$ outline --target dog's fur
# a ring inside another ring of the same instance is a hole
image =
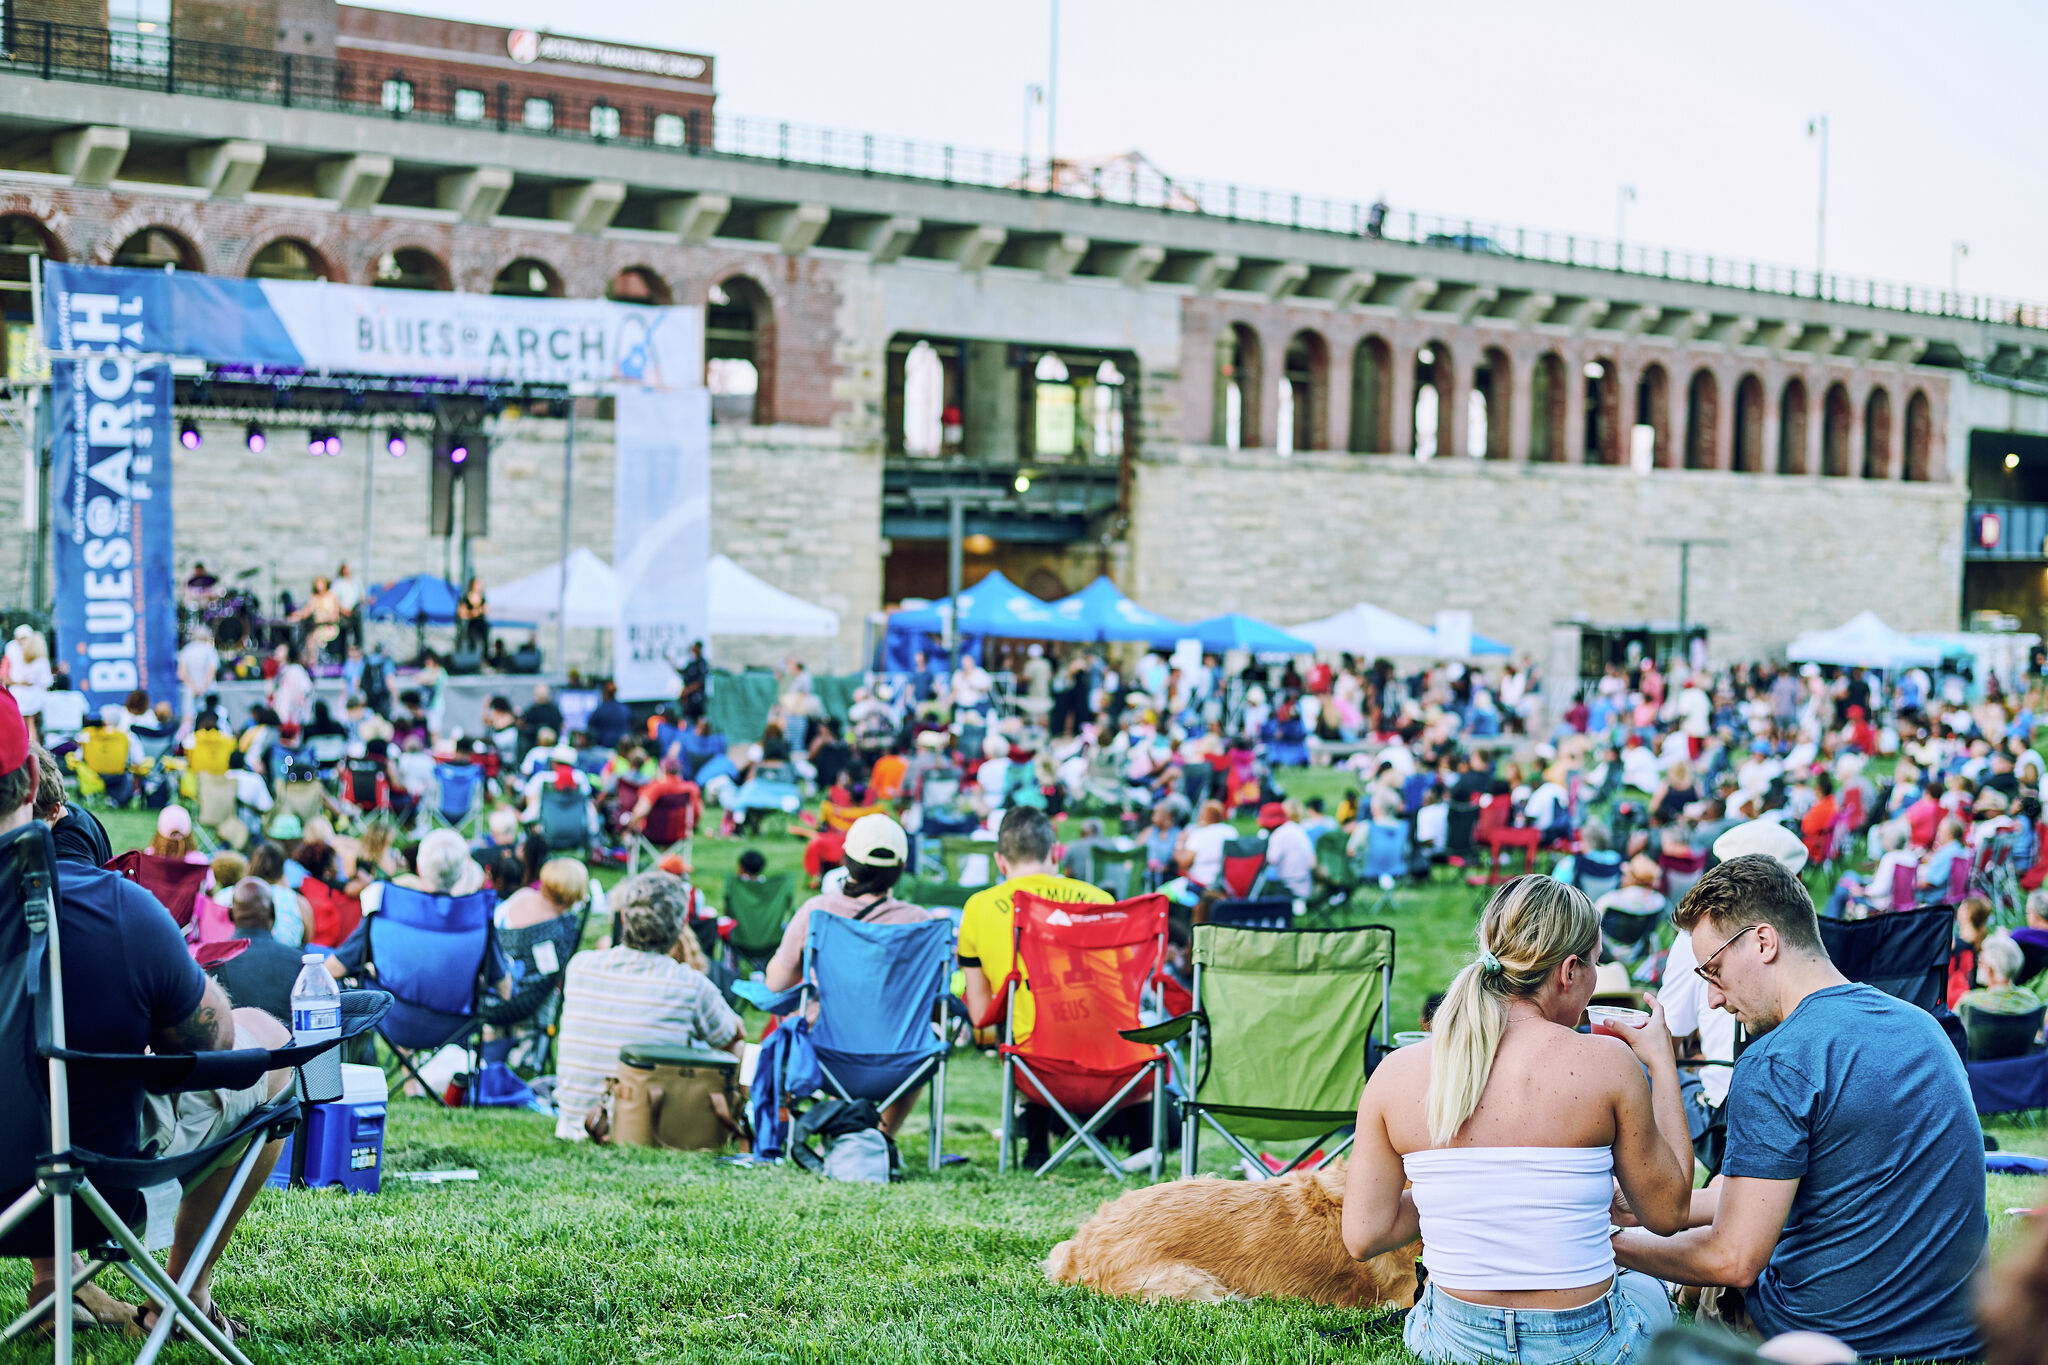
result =
[[[1411,1305],[1416,1297],[1418,1242],[1358,1263],[1344,1249],[1340,1226],[1345,1175],[1341,1160],[1318,1171],[1300,1170],[1274,1180],[1242,1182],[1201,1176],[1131,1191],[1101,1207],[1070,1239],[1054,1246],[1043,1267],[1053,1281],[1087,1286],[1105,1293],[1148,1300],[1174,1298],[1205,1303],[1252,1296],[1298,1298],[1335,1306]]]

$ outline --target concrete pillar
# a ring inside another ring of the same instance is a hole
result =
[[[781,254],[791,256],[802,255],[814,245],[830,221],[831,213],[829,206],[817,203],[805,203],[768,211],[759,216],[758,227],[763,238],[773,243]]]
[[[119,172],[129,148],[130,134],[126,127],[97,125],[80,128],[57,134],[51,144],[51,161],[58,174],[70,177],[75,184],[82,187],[102,188],[110,184]]]
[[[359,211],[368,209],[378,202],[393,173],[394,165],[392,158],[379,154],[359,154],[318,164],[315,174],[316,187],[322,197],[334,200],[339,211]]]
[[[266,143],[232,138],[224,142],[198,145],[187,152],[187,177],[189,185],[205,190],[213,199],[238,200],[248,193],[261,170],[267,155]]]
[[[1325,425],[1324,449],[1345,452],[1349,447],[1353,368],[1359,338],[1348,330],[1325,335],[1326,357],[1322,388]]]
[[[1533,378],[1539,352],[1524,345],[1509,352],[1511,370],[1509,396],[1507,407],[1509,421],[1508,458],[1512,463],[1528,463],[1531,451],[1531,425],[1533,418]]]
[[[615,180],[599,180],[558,187],[550,192],[550,213],[555,219],[569,223],[574,232],[581,235],[599,235],[607,229],[623,203],[626,193],[625,183]]]
[[[1440,354],[1436,372],[1439,378],[1438,458],[1467,458],[1468,423],[1467,412],[1477,361],[1476,349],[1444,342],[1438,348]]]
[[[437,200],[439,208],[456,213],[459,222],[472,224],[487,224],[495,217],[512,187],[513,171],[502,167],[479,167],[471,170],[443,175],[437,180]]]
[[[1806,373],[1805,380],[1808,396],[1808,413],[1807,436],[1808,454],[1806,472],[1809,477],[1822,478],[1825,450],[1827,381],[1824,370],[1813,366]]]
[[[1257,416],[1258,438],[1256,445],[1263,449],[1277,449],[1279,442],[1280,418],[1279,394],[1286,381],[1286,353],[1292,332],[1285,328],[1256,327],[1260,345],[1259,403]]]
[[[725,194],[701,193],[662,201],[656,206],[656,219],[661,230],[674,233],[681,245],[700,246],[710,241],[730,211],[731,199]]]
[[[1758,375],[1763,384],[1763,396],[1761,406],[1761,438],[1759,444],[1760,471],[1766,475],[1776,476],[1780,467],[1782,385],[1774,386],[1766,372]]]
[[[998,341],[968,341],[963,345],[964,435],[965,453],[969,458],[999,463],[1014,463],[1019,457],[1021,381],[1008,363],[1008,344]]]
[[[1734,469],[1734,423],[1736,406],[1736,392],[1728,372],[1715,370],[1717,398],[1713,438],[1715,442],[1713,468],[1726,471]]]
[[[1564,390],[1563,434],[1561,448],[1557,453],[1558,462],[1570,464],[1583,463],[1586,413],[1584,363],[1582,354],[1576,346],[1565,345],[1556,348],[1562,361]]]

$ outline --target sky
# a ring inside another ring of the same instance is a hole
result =
[[[1384,196],[1391,208],[1612,239],[1622,185],[1636,189],[1626,212],[1626,240],[1808,269],[1815,263],[1821,167],[1808,119],[1828,116],[1826,264],[1841,274],[1946,288],[1954,265],[1964,291],[2048,301],[2048,105],[2036,64],[2048,45],[2048,4],[1957,0],[1949,5],[1732,0],[1705,7],[1575,0],[1544,6],[1483,0],[1444,5],[1288,0],[1064,0],[1059,9],[1058,152],[1087,158],[1139,150],[1170,175],[1363,201]],[[583,10],[550,0],[438,0],[377,6],[713,54],[721,111],[1017,153],[1023,144],[1026,85],[1048,83],[1049,0],[889,0],[857,6],[841,0],[620,0]],[[1044,155],[1044,109],[1032,130],[1034,155]]]

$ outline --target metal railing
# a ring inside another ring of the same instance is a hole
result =
[[[1376,204],[1168,176],[1136,155],[1095,163],[1035,160],[1015,154],[774,120],[615,103],[540,83],[428,76],[396,62],[374,64],[12,18],[0,29],[5,71],[48,79],[229,98],[665,150],[1081,200],[1421,246],[1881,309],[2048,329],[2048,305],[1753,261],[1727,256],[1403,210]]]

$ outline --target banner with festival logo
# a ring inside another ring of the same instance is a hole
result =
[[[171,495],[171,373],[164,360],[138,357],[159,341],[164,295],[161,273],[131,272],[140,278],[103,281],[93,288],[55,291],[45,321],[52,349],[72,357],[52,364],[52,528],[57,654],[92,708],[120,702],[138,688],[158,697],[176,696],[177,623]]]
[[[614,678],[621,700],[669,699],[679,695],[678,670],[692,641],[706,639],[708,623],[706,576],[710,547],[709,394],[699,387],[679,390],[631,389],[620,391],[616,405],[614,560],[621,619],[614,640]]]

